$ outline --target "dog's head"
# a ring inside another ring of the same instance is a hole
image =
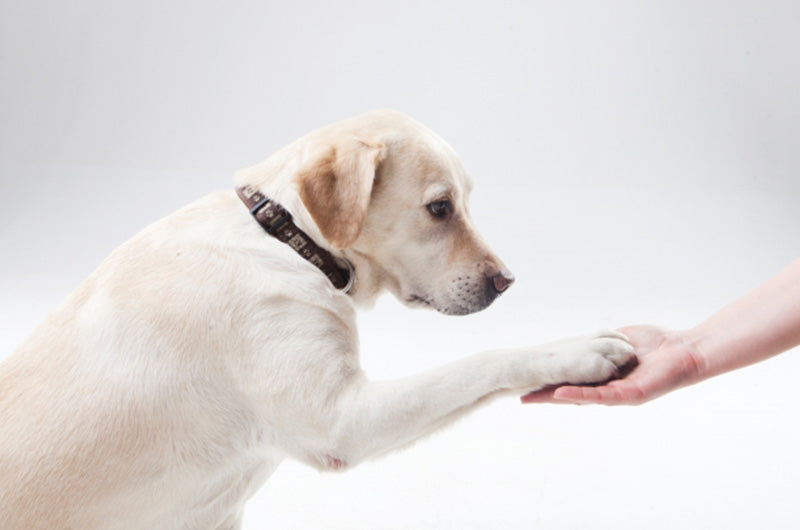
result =
[[[399,113],[391,111],[377,111],[327,127],[302,138],[291,150],[304,159],[293,173],[292,182],[304,207],[328,244],[351,260],[356,268],[355,299],[369,300],[385,287],[407,305],[428,306],[446,314],[463,315],[484,309],[514,281],[513,276],[490,250],[475,229],[469,215],[468,200],[472,182],[454,151],[446,142],[422,125]]]

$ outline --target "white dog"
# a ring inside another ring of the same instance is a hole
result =
[[[341,470],[418,440],[499,394],[525,392],[560,383],[588,383],[608,380],[634,356],[624,337],[611,331],[547,345],[482,353],[418,376],[387,382],[370,382],[360,368],[354,307],[371,304],[385,288],[409,306],[427,306],[447,314],[466,314],[486,308],[514,279],[477,234],[468,215],[467,200],[472,184],[455,153],[443,140],[417,122],[393,111],[378,111],[323,128],[292,143],[262,163],[236,174],[237,191],[214,193],[156,223],[116,249],[0,368],[0,527],[4,529],[195,529],[238,528],[244,503],[287,456],[322,470]]]

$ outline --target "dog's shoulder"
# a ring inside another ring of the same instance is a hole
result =
[[[330,328],[335,322],[349,333],[355,333],[355,309],[350,298],[334,288],[318,269],[295,253],[291,248],[266,234],[232,190],[214,193],[192,203],[148,227],[116,250],[97,271],[95,282],[114,305],[145,320],[151,320],[161,326],[182,323],[181,330],[199,335],[206,333],[210,322],[234,322],[239,326],[264,327],[263,332],[279,332],[282,327],[312,330],[319,327]],[[316,313],[335,315],[331,321],[319,317]]]

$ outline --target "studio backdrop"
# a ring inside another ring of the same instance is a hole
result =
[[[797,2],[687,1],[340,1],[336,2],[0,0],[0,360],[10,354],[49,312],[118,245],[150,223],[211,191],[231,188],[234,171],[260,161],[311,129],[376,108],[395,108],[423,122],[453,145],[476,182],[470,209],[480,232],[518,277],[512,289],[486,311],[464,318],[405,308],[388,295],[359,317],[363,366],[372,379],[400,378],[485,349],[532,344],[609,327],[645,322],[675,328],[691,327],[800,257],[800,6]],[[244,528],[527,529],[799,528],[800,516],[796,495],[800,478],[797,380],[800,352],[793,350],[763,363],[679,391],[639,407],[525,405],[503,399],[409,449],[341,474],[323,474],[287,461],[246,506]]]

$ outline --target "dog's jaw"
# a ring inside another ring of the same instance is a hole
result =
[[[389,275],[373,260],[366,255],[353,249],[347,249],[342,252],[344,258],[348,260],[353,265],[354,273],[354,278],[352,287],[349,293],[348,293],[356,306],[363,309],[368,309],[374,306],[377,299],[386,288],[387,282],[391,282]]]

